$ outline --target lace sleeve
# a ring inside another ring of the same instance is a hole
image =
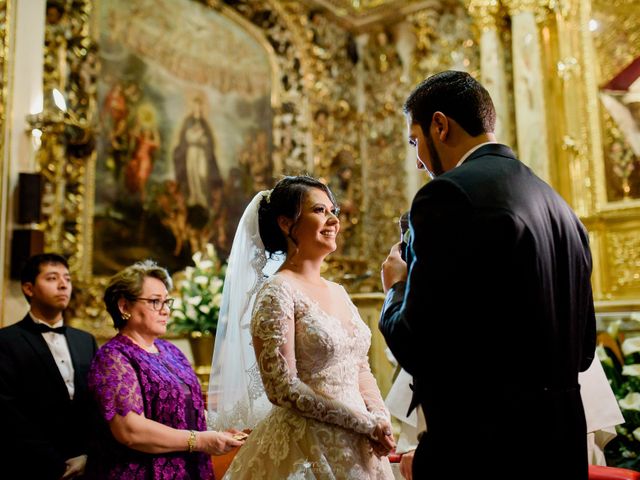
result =
[[[102,415],[106,421],[111,421],[116,414],[123,416],[132,411],[138,414],[143,414],[143,400],[139,382],[135,371],[124,355],[115,349],[108,348],[99,351],[94,359],[89,373],[88,384]]]
[[[359,370],[359,388],[362,396],[369,411],[373,413],[377,417],[390,421],[390,415],[382,398],[377,382],[372,373],[369,364],[368,360],[365,356],[360,363]]]
[[[359,389],[368,410],[373,413],[376,417],[390,421],[390,414],[383,400],[376,380],[371,371],[368,357],[365,355],[360,359],[359,366]],[[351,300],[347,292],[341,287],[344,295],[358,321],[364,323],[360,316],[357,308]]]
[[[258,296],[252,320],[252,332],[254,345],[263,383],[269,400],[277,406],[293,409],[301,415],[371,436],[377,423],[376,417],[368,413],[355,411],[341,402],[319,395],[297,377],[295,354],[294,307],[293,299],[283,286],[272,283],[266,286]]]

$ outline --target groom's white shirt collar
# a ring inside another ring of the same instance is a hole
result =
[[[465,153],[456,165],[455,169],[456,168],[462,164],[473,153],[480,148],[486,145],[498,143],[499,142],[492,141],[488,141],[490,142],[485,142],[477,145],[473,147]]]

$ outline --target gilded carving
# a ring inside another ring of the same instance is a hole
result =
[[[473,17],[478,27],[482,30],[496,30],[501,26],[502,18],[500,1],[496,0],[467,0],[467,6],[469,14]]]
[[[555,8],[558,4],[555,0],[503,0],[503,4],[507,7],[511,16],[515,16],[526,12],[530,12],[534,13],[537,22],[541,23],[547,20],[547,18],[551,10]]]
[[[611,293],[615,294],[620,292],[620,290],[633,290],[640,291],[640,237],[636,231],[631,230],[629,231],[611,231],[606,233],[607,245],[607,253],[610,260],[609,273]]]
[[[51,2],[45,30],[44,90],[49,93],[55,88],[66,97],[68,112],[63,112],[45,101],[45,114],[31,119],[34,126],[39,125],[43,129],[42,146],[38,160],[45,178],[45,191],[51,192],[53,208],[44,215],[46,248],[62,252],[69,257],[71,270],[76,280],[76,293],[69,311],[72,322],[90,329],[100,336],[113,335],[100,302],[106,278],[92,277],[90,269],[91,226],[95,160],[93,150],[92,118],[95,114],[96,81],[95,76],[100,66],[96,64],[95,46],[90,35],[92,1],[69,0],[65,2]],[[302,50],[297,44],[304,38],[303,33],[292,21],[286,5],[281,2],[254,2],[235,2],[234,11],[262,30],[273,52],[278,70],[286,73],[280,77],[279,96],[273,100],[275,113],[273,125],[274,161],[280,171],[297,172],[308,171],[307,151],[308,121],[304,107],[305,88],[304,61],[299,54]]]
[[[5,156],[5,131],[7,128],[7,108],[8,104],[7,93],[9,57],[10,29],[11,25],[10,18],[9,2],[6,0],[0,0],[0,153],[0,186],[0,199],[6,203],[8,196],[6,189],[8,174],[8,162]],[[7,239],[7,228],[6,213],[0,213],[0,236]],[[5,278],[0,278],[0,305],[4,304],[4,297],[5,293],[4,282]],[[7,243],[0,239],[0,255],[6,258],[5,248]]]
[[[603,138],[604,166],[605,184],[602,188],[602,202],[626,201],[640,198],[640,174],[638,167],[640,158],[637,154],[638,149],[631,145],[633,139],[629,137],[627,115],[635,115],[636,131],[640,125],[638,102],[633,105],[627,102],[622,92],[602,90],[600,103]],[[595,73],[598,86],[605,86],[633,61],[640,57],[640,32],[638,28],[640,13],[636,5],[626,1],[604,2],[598,1],[593,4],[592,24],[592,35],[597,61],[600,67]]]
[[[402,103],[415,84],[427,76],[445,68],[465,69],[477,77],[479,70],[477,39],[471,24],[471,18],[460,3],[453,1],[417,11],[405,18],[409,30],[416,40],[412,58],[400,54],[393,26],[379,26],[357,36],[332,21],[329,14],[294,1],[240,1],[227,3],[211,0],[198,1],[226,15],[234,15],[255,26],[266,40],[278,73],[277,98],[273,99],[274,119],[273,128],[274,162],[277,172],[289,174],[309,172],[321,177],[337,192],[343,205],[343,241],[338,252],[327,265],[329,276],[343,282],[352,291],[378,291],[380,287],[377,272],[390,247],[398,238],[397,218],[410,206],[405,189],[406,128],[401,111]],[[47,248],[56,249],[70,256],[72,273],[76,279],[76,296],[70,310],[72,321],[107,337],[113,333],[106,320],[100,300],[106,279],[92,276],[90,266],[91,224],[95,177],[95,156],[93,146],[93,124],[96,111],[96,76],[100,68],[90,27],[92,13],[90,0],[67,0],[55,3],[64,8],[50,11],[45,33],[45,93],[56,87],[66,97],[68,113],[58,112],[52,104],[44,106],[48,116],[32,119],[43,127],[43,146],[38,160],[44,174],[52,208],[45,214]]]
[[[7,91],[8,75],[9,37],[10,28],[9,17],[9,3],[5,0],[0,0],[0,131],[4,132],[6,126]],[[0,137],[0,151],[4,152],[4,133]],[[5,162],[1,161],[0,171],[1,173]],[[3,193],[0,187],[0,194]],[[1,179],[5,176],[0,176]]]
[[[8,65],[9,39],[9,31],[10,27],[9,20],[9,6],[7,0],[0,0],[0,127],[0,131],[4,131],[6,124],[7,83],[7,79],[8,73],[7,69]],[[0,140],[0,151],[4,151],[4,134]]]

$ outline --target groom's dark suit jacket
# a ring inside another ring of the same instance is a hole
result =
[[[0,468],[3,478],[36,480],[59,479],[64,472],[66,459],[86,453],[89,430],[89,395],[87,389],[87,376],[89,367],[97,348],[95,338],[88,333],[68,326],[65,333],[74,369],[74,400],[69,399],[68,391],[47,344],[28,314],[22,321],[0,330]]]
[[[590,279],[592,263],[586,230],[563,199],[516,158],[510,148],[496,143],[480,147],[460,166],[432,180],[416,194],[410,212],[411,244],[408,282],[395,284],[387,295],[379,326],[399,364],[414,376],[414,402],[421,403],[427,419],[427,434],[422,437],[414,465],[419,478],[436,478],[453,465],[472,471],[491,465],[490,478],[587,478],[586,428],[577,375],[591,364],[595,346],[595,320]],[[549,465],[560,465],[557,477],[548,471]]]

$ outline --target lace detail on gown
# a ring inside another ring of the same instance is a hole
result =
[[[387,458],[379,459],[371,452],[369,439],[380,415],[387,419],[389,415],[368,365],[367,355],[372,334],[363,323],[345,291],[339,285],[331,284],[350,306],[352,314],[349,325],[328,314],[280,275],[275,275],[266,282],[258,293],[252,316],[251,330],[256,346],[261,376],[267,396],[274,406],[271,412],[254,430],[235,458],[224,479],[377,479],[392,480],[393,476]]]

